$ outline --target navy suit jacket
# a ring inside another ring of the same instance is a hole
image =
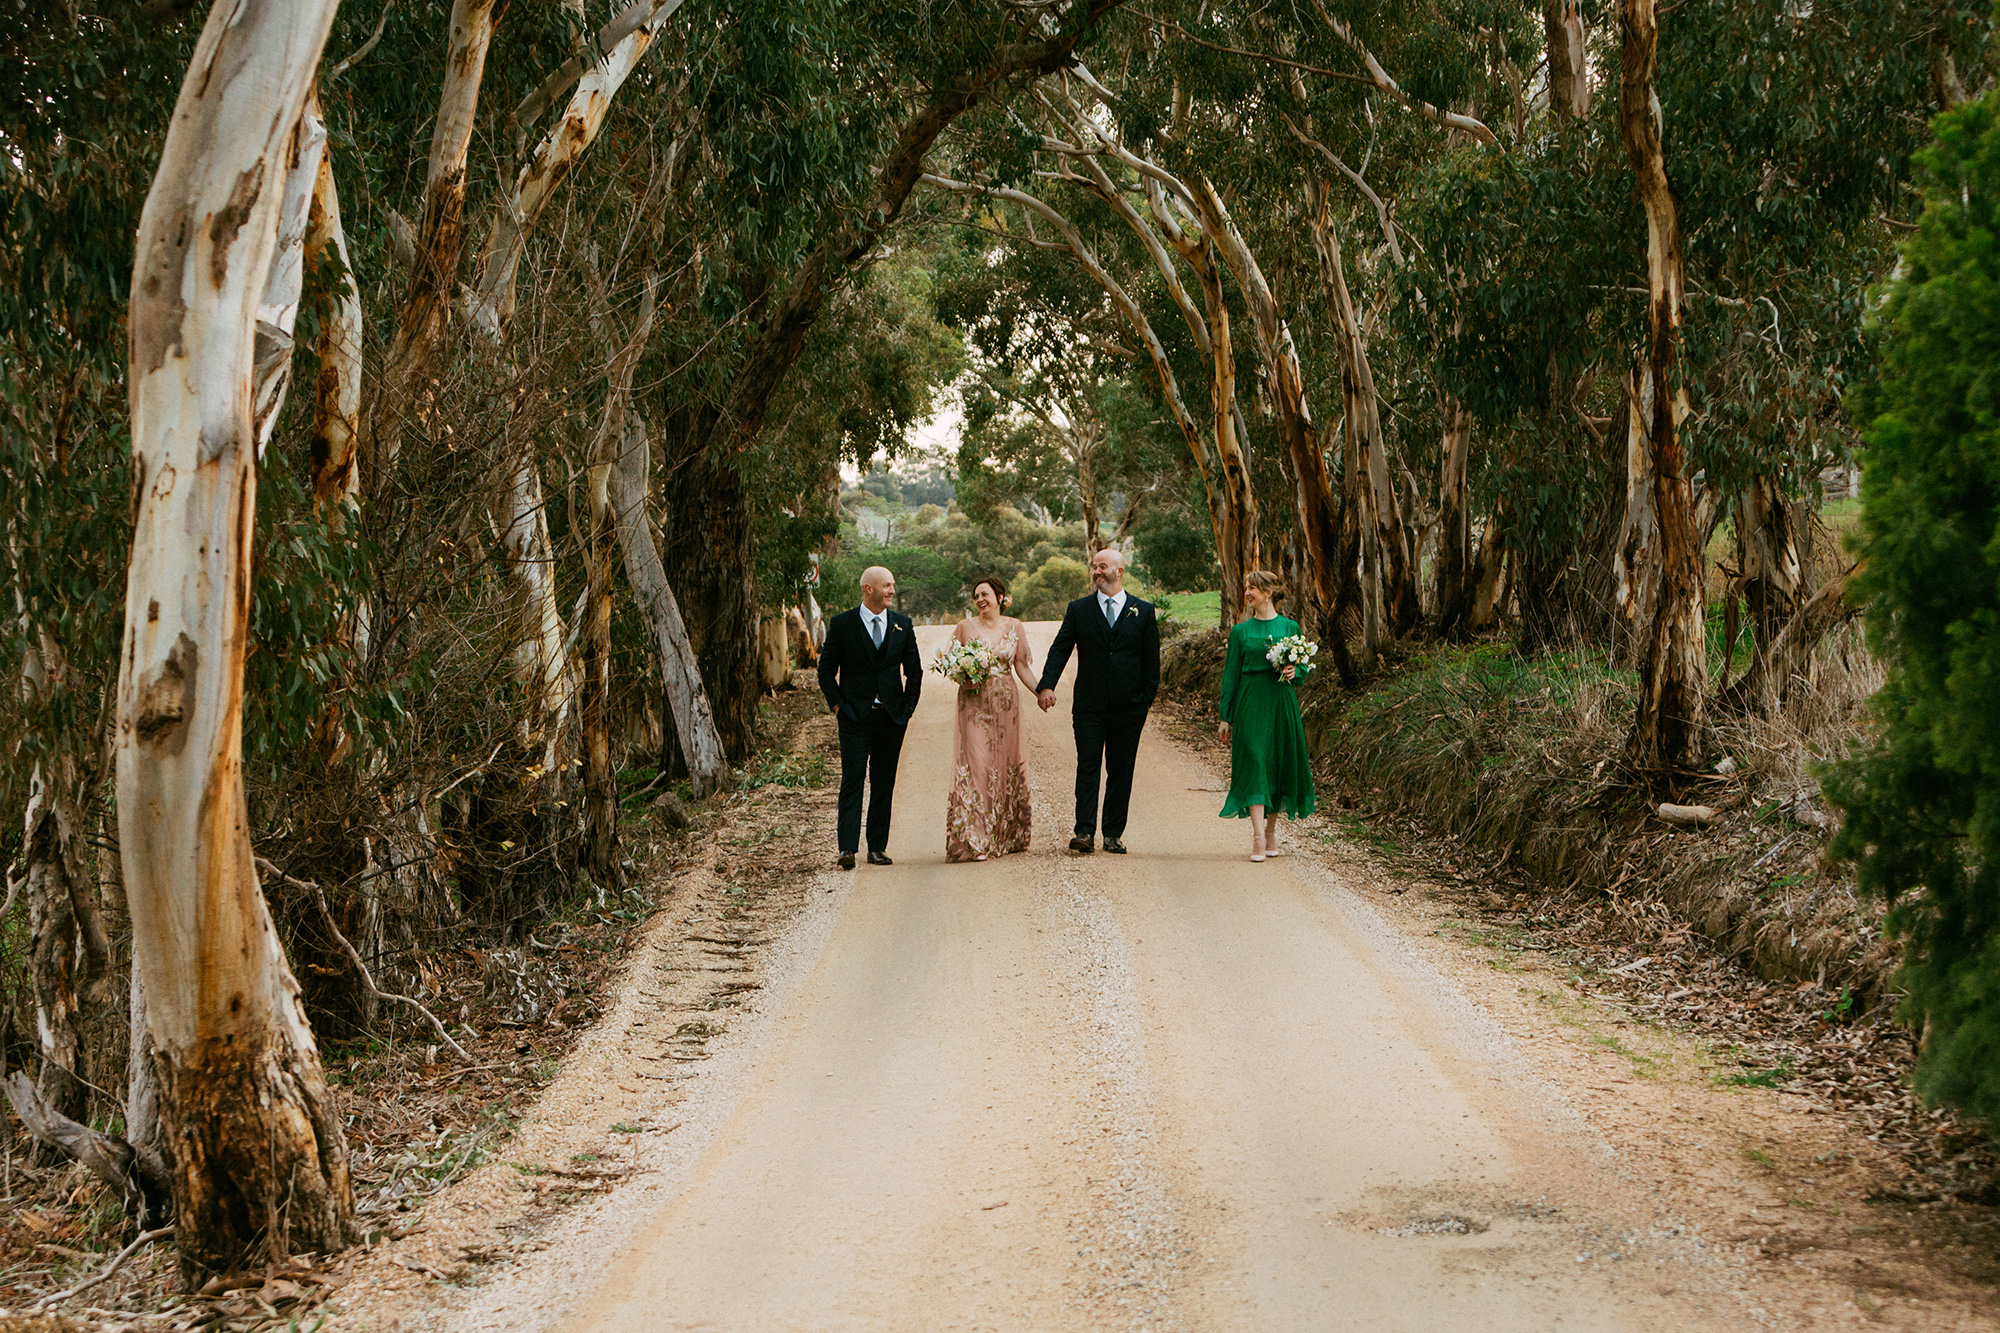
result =
[[[906,725],[919,700],[923,671],[911,618],[888,610],[883,644],[878,650],[862,620],[858,606],[831,618],[818,664],[818,681],[829,706],[856,723],[865,721],[878,698],[895,724]]]
[[[1156,698],[1160,680],[1160,644],[1157,617],[1153,605],[1129,593],[1115,628],[1107,625],[1095,592],[1070,603],[1048,654],[1039,689],[1054,689],[1074,651],[1078,658],[1078,673],[1073,695],[1074,714],[1146,711]]]

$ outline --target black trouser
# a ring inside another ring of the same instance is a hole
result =
[[[858,724],[842,712],[838,718],[842,768],[838,807],[838,849],[845,855],[858,851],[862,824],[862,794],[865,775],[869,791],[866,827],[868,850],[877,853],[885,852],[889,836],[896,771],[907,726],[894,722],[879,704]]]
[[[1077,761],[1075,834],[1079,836],[1092,837],[1098,828],[1098,791],[1100,768],[1107,770],[1104,786],[1102,829],[1106,839],[1121,838],[1126,825],[1137,751],[1147,712],[1143,709],[1072,714]]]

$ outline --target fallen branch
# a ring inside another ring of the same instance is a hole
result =
[[[10,1075],[4,1087],[7,1098],[32,1139],[64,1152],[125,1198],[145,1193],[138,1189],[135,1173],[136,1154],[128,1144],[73,1121],[49,1105],[25,1073],[17,1071]]]
[[[31,1313],[38,1313],[110,1278],[137,1251],[144,1246],[172,1234],[174,1227],[166,1226],[141,1233],[112,1259],[102,1271],[84,1279],[63,1291],[45,1297],[31,1308]]]
[[[379,1000],[405,1005],[413,1009],[431,1024],[444,1044],[469,1065],[474,1063],[473,1058],[450,1035],[445,1026],[430,1010],[412,997],[384,991],[376,983],[359,953],[338,927],[322,888],[316,882],[300,880],[284,873],[268,860],[260,857],[256,863],[261,873],[300,889],[313,892],[330,932],[355,969],[360,980],[369,994]]]

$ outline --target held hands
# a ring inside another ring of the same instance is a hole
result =
[[[1288,664],[1282,668],[1280,673],[1281,679],[1289,683],[1295,680],[1296,672],[1296,665]]]
[[[1041,710],[1045,712],[1053,708],[1056,703],[1056,692],[1052,689],[1043,689],[1037,692],[1037,701]]]

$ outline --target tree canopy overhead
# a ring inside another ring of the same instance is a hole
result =
[[[205,1022],[179,927],[197,907],[215,941],[270,928],[286,946],[252,969],[258,1042],[295,1075],[231,1066],[228,1076],[293,1108],[301,1242],[335,1244],[350,1220],[337,1144],[314,1158],[303,1130],[321,1103],[313,1030],[373,1031],[384,995],[448,932],[519,942],[575,884],[621,885],[619,777],[638,763],[705,796],[755,750],[771,643],[814,612],[813,579],[882,556],[840,480],[905,458],[920,422],[956,420],[948,486],[886,533],[928,615],[949,616],[981,573],[1016,578],[1034,606],[1058,606],[1093,550],[1128,547],[1148,579],[1217,588],[1228,621],[1254,568],[1284,572],[1300,619],[1350,686],[1414,641],[1504,633],[1524,653],[1581,645],[1638,679],[1622,779],[1658,798],[1711,764],[1710,719],[1785,709],[1854,589],[1891,675],[1871,756],[1846,772],[1863,877],[1904,900],[1917,1004],[1941,1032],[1928,1086],[1991,1114],[1990,1055],[1990,736],[1999,733],[1978,601],[1953,583],[1986,561],[1981,271],[1993,58],[1991,15],[1943,0],[1752,0],[1726,7],[1625,0],[1320,0],[1256,9],[1168,0],[592,0],[531,7],[477,0],[233,8],[28,1],[0,37],[0,490],[4,660],[23,685],[1,706],[0,845],[20,867],[21,951],[0,956],[39,1098],[80,1125],[116,1116],[136,1209],[184,1219],[191,1277],[287,1241],[262,1230],[277,1167],[218,1194],[200,1170],[246,1122],[201,1110],[183,1028]],[[174,807],[208,783],[241,805],[241,839],[170,850],[129,808],[141,790]],[[1865,470],[1867,569],[1856,575],[1821,519],[1826,489]],[[170,782],[155,737],[199,735],[204,766]],[[213,540],[182,543],[187,473],[200,479]],[[240,198],[210,187],[240,157]],[[1752,660],[1732,682],[1741,614]]]

